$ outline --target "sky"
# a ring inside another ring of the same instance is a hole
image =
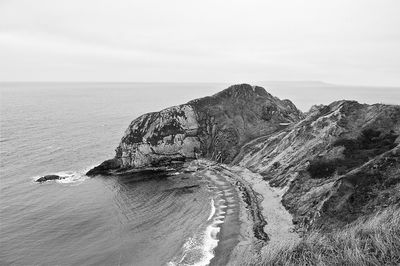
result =
[[[250,83],[273,80],[293,81],[298,80],[318,80],[336,84],[400,86],[400,1],[396,0],[252,0],[239,1],[235,0],[142,0],[0,0],[0,81],[76,81],[141,82],[223,82],[230,83],[245,82]]]

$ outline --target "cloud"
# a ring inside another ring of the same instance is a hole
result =
[[[398,1],[385,0],[323,1],[318,0],[302,1],[293,0],[273,1],[171,0],[167,1],[89,0],[40,0],[34,1],[2,0],[0,7],[0,80],[56,80],[161,81],[218,81],[282,79],[286,80],[301,79],[308,80],[323,79],[331,82],[399,85],[400,55],[400,34],[399,29],[400,19],[396,12],[400,6]]]

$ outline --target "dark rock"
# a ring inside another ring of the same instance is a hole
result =
[[[86,173],[87,176],[105,175],[109,175],[110,174],[110,170],[118,169],[120,166],[120,162],[116,159],[109,159],[111,160],[107,160],[100,164],[100,165],[93,168]]]
[[[35,181],[37,182],[41,182],[39,183],[52,180],[58,180],[63,179],[65,178],[57,175],[46,175],[42,177],[40,177],[40,178]]]

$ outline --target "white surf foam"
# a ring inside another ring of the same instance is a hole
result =
[[[167,174],[169,176],[176,176],[182,174],[179,172],[172,172]]]
[[[216,209],[214,205],[214,201],[215,200],[211,199],[211,211],[209,216],[207,220],[208,221],[214,216]]]
[[[182,256],[179,260],[171,261],[166,265],[173,266],[204,266],[209,265],[210,261],[215,257],[214,250],[218,245],[219,240],[217,236],[220,231],[220,227],[217,225],[224,223],[225,213],[221,208],[223,206],[215,206],[215,202],[214,199],[211,199],[211,212],[209,218],[206,220],[208,221],[212,219],[212,222],[207,226],[205,230],[201,235],[192,237],[188,239],[185,243],[183,247],[184,251]],[[191,260],[186,258],[192,254],[190,253],[201,253],[201,256],[195,261],[189,261]]]
[[[54,174],[61,176],[64,179],[56,180],[57,183],[66,184],[81,183],[90,177],[86,176],[83,172],[63,171],[65,172],[60,172]]]
[[[90,178],[84,174],[89,170],[87,169],[80,171],[61,171],[53,173],[50,174],[54,175],[58,175],[62,178],[57,180],[51,180],[45,182],[48,182],[54,181],[61,184],[76,184],[76,185],[80,184],[86,180]],[[41,177],[48,174],[44,174],[42,175],[33,177],[34,181],[38,180]]]

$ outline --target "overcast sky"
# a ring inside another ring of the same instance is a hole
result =
[[[241,1],[227,0],[141,0],[0,0],[0,81],[141,81],[160,82],[167,81],[188,82],[253,82],[269,80],[318,80],[340,84],[381,85],[400,86],[400,0],[309,0],[305,1],[271,0],[245,0]]]

